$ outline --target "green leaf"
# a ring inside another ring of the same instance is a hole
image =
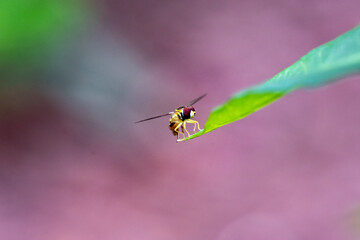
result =
[[[204,129],[180,141],[185,141],[205,134],[225,125],[241,119],[268,105],[278,99],[295,90],[302,88],[313,88],[328,84],[336,80],[349,75],[360,73],[360,24],[359,26],[329,42],[314,49],[308,53],[299,60],[266,82],[239,92],[232,96],[228,101],[212,110],[204,127]]]

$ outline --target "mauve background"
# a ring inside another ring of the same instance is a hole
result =
[[[203,126],[211,109],[239,90],[265,81],[312,49],[355,27],[360,21],[360,0],[306,1],[302,0],[254,1],[160,1],[106,0],[81,3],[87,16],[82,25],[66,35],[67,41],[57,43],[39,67],[20,76],[27,82],[2,90],[0,132],[0,239],[13,240],[17,239],[88,240],[96,239],[153,240],[317,239],[336,240],[359,239],[358,207],[360,203],[360,93],[359,76],[315,90],[295,92],[245,119],[188,142],[177,144],[167,127],[168,117],[137,125],[132,122],[154,115],[165,113],[204,93],[209,95],[196,105],[198,119]],[[17,76],[21,69],[16,68],[2,74],[2,79]]]

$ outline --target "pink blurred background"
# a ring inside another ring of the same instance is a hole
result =
[[[209,95],[196,105],[197,118],[203,126],[211,109],[239,90],[265,81],[314,48],[360,24],[360,0],[303,1],[298,0],[258,1],[159,1],[105,0],[79,3],[84,16],[80,23],[74,21],[72,28],[52,45],[52,50],[44,53],[36,66],[0,61],[1,79],[18,79],[15,85],[2,87],[0,105],[0,239],[13,240],[31,239],[74,240],[112,239],[131,240],[167,240],[308,239],[351,240],[360,238],[360,110],[360,86],[359,75],[316,90],[295,92],[247,118],[190,141],[178,145],[168,128],[168,117],[136,125],[132,122],[151,116],[168,112],[205,92]]]

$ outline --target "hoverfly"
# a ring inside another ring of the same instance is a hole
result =
[[[171,112],[153,117],[145,119],[136,122],[134,123],[138,123],[158,118],[171,115],[169,125],[169,129],[172,131],[173,135],[177,137],[177,142],[178,140],[179,133],[185,136],[184,129],[188,135],[189,137],[190,135],[186,127],[187,122],[188,123],[192,123],[196,125],[194,125],[194,130],[192,131],[195,131],[197,126],[199,131],[201,130],[198,122],[192,119],[195,115],[196,113],[194,107],[192,106],[206,96],[206,94],[203,94],[203,95],[191,101],[185,106],[178,107],[174,112]],[[181,127],[181,132],[180,130]]]

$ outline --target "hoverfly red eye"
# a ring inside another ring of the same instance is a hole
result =
[[[182,113],[183,113],[184,120],[185,119],[189,119],[193,117],[194,117],[195,113],[195,111],[194,107],[190,106],[191,107],[186,107],[184,108]]]
[[[189,107],[185,107],[183,110],[182,114],[183,114],[184,119],[189,119],[190,118],[190,114],[191,110]]]

